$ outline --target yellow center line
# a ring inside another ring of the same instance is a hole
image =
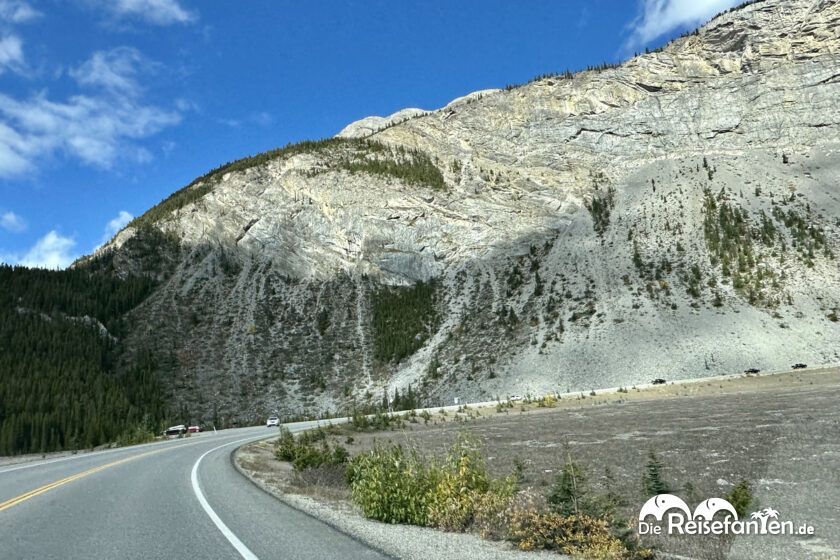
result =
[[[1,503],[0,504],[0,512],[61,486],[101,471],[133,460],[148,456],[172,449],[171,447],[164,449],[160,449],[136,455],[92,468],[87,470],[47,484]]]

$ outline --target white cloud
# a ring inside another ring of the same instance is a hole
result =
[[[38,18],[43,14],[36,10],[28,3],[21,0],[0,0],[0,20],[12,23],[25,23]]]
[[[23,42],[19,36],[10,30],[14,25],[28,22],[41,16],[41,13],[32,8],[28,3],[21,0],[0,0],[0,25],[3,29],[3,35],[0,39],[0,73],[10,69],[17,72],[23,72],[26,68],[23,46]]]
[[[251,113],[250,119],[253,123],[259,126],[266,127],[271,125],[274,121],[273,117],[270,113],[263,111]]]
[[[630,24],[632,34],[626,45],[630,49],[643,45],[672,31],[700,25],[718,13],[742,2],[744,0],[641,0],[639,16]]]
[[[27,227],[26,221],[23,218],[11,211],[7,211],[7,212],[0,214],[0,228],[1,228],[13,233],[19,233],[25,231]]]
[[[107,223],[99,246],[100,246],[108,241],[127,225],[134,217],[131,213],[123,210],[114,218]]]
[[[71,237],[63,236],[55,230],[51,230],[34,244],[23,256],[19,254],[0,252],[0,263],[5,263],[33,268],[64,269],[81,256],[75,249],[77,244],[76,240]],[[108,241],[128,224],[133,218],[132,214],[124,210],[119,212],[117,216],[106,223],[100,243],[91,250],[91,254]],[[22,231],[27,226],[20,217],[11,212],[0,214],[0,227],[16,231]],[[14,226],[22,229],[13,230]]]
[[[274,118],[270,113],[263,111],[250,113],[245,121],[237,118],[220,118],[216,120],[221,124],[231,128],[240,128],[244,122],[261,127],[267,127],[274,123]]]
[[[81,86],[96,90],[91,94],[75,95],[63,101],[52,101],[45,91],[25,99],[18,99],[0,92],[0,177],[10,177],[35,169],[43,157],[57,154],[75,158],[87,164],[109,169],[117,160],[147,161],[151,156],[149,151],[135,145],[134,141],[146,138],[169,126],[177,124],[181,119],[180,113],[142,102],[137,79],[149,66],[136,51],[129,49],[116,49],[108,52],[97,52],[89,60],[72,71],[73,76]]]
[[[18,100],[0,93],[0,176],[12,176],[35,168],[39,158],[56,152],[78,158],[84,163],[104,168],[110,168],[116,160],[126,158],[138,161],[148,161],[149,151],[132,146],[131,141],[144,138],[180,121],[180,115],[154,106],[144,105],[128,98],[117,98],[77,95],[64,102],[52,102],[43,93],[26,100]]]
[[[16,35],[11,34],[4,37],[0,38],[0,74],[7,69],[20,70],[24,64],[24,57],[21,39]]]
[[[178,0],[107,0],[98,3],[116,18],[139,19],[157,25],[185,24],[193,22],[198,18],[196,14],[182,7]]]
[[[94,53],[89,60],[75,68],[71,68],[69,73],[81,86],[94,87],[100,87],[106,90],[125,95],[135,96],[141,91],[136,78],[142,72],[148,71],[153,65],[137,49],[126,47],[119,47],[108,51],[99,51]]]
[[[18,260],[16,264],[32,268],[63,269],[70,265],[79,256],[72,251],[76,244],[75,240],[69,237],[65,237],[53,230],[36,242],[36,243],[23,257]]]
[[[225,118],[221,118],[217,120],[221,124],[227,126],[231,128],[239,128],[242,124],[239,119]]]
[[[189,99],[183,98],[175,98],[175,105],[178,110],[182,112],[195,111],[200,111],[199,105],[195,102]]]

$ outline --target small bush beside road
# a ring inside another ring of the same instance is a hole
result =
[[[275,458],[290,462],[297,471],[315,471],[325,466],[346,465],[346,477],[351,499],[365,517],[392,524],[409,524],[457,532],[474,532],[487,539],[509,541],[523,550],[551,550],[581,558],[622,559],[649,558],[650,551],[638,547],[631,533],[616,519],[608,498],[594,495],[587,487],[582,471],[571,461],[558,477],[557,487],[546,498],[531,490],[520,490],[517,473],[495,478],[488,472],[482,447],[478,439],[466,432],[459,434],[443,459],[422,455],[414,448],[392,443],[378,444],[349,460],[345,447],[330,442],[330,436],[339,436],[340,428],[316,429],[296,439],[287,429],[281,427],[281,434],[275,445]]]
[[[298,471],[325,465],[341,465],[347,462],[349,454],[345,448],[336,444],[330,444],[326,438],[325,432],[320,428],[313,432],[307,432],[304,437],[296,439],[286,427],[280,427],[281,434],[275,445],[275,455],[278,460],[290,462]],[[307,435],[311,433],[316,436]]]

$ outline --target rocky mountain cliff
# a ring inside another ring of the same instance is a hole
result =
[[[126,366],[140,353],[152,352],[172,400],[199,420],[220,414],[234,419],[339,409],[381,399],[383,390],[414,388],[429,404],[559,390],[578,390],[733,372],[749,367],[780,370],[795,362],[814,364],[840,361],[840,44],[840,2],[824,0],[764,0],[730,11],[659,51],[637,56],[622,65],[542,78],[514,88],[476,92],[435,111],[409,110],[348,125],[336,139],[299,144],[229,164],[195,181],[136,220],[101,250],[123,274],[148,274],[151,268],[161,283],[133,314],[134,328],[124,341]],[[155,252],[139,255],[132,245],[156,238]]]

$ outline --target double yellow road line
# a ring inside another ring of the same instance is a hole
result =
[[[61,486],[104,470],[136,459],[162,452],[167,449],[160,449],[133,456],[95,467],[50,483],[0,503],[0,512]]]

